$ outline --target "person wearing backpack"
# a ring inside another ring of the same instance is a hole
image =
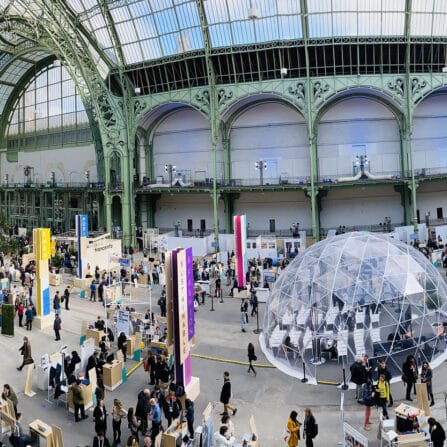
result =
[[[315,417],[314,417],[310,408],[306,408],[305,410],[304,431],[304,435],[306,442],[306,447],[313,447],[313,439],[317,436],[318,432],[318,425],[316,424]]]

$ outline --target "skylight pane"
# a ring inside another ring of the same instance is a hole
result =
[[[210,27],[210,36],[211,42],[213,47],[222,47],[232,45],[231,29],[230,24],[227,23],[215,25]]]

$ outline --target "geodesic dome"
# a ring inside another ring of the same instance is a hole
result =
[[[447,288],[444,279],[433,265],[421,252],[386,235],[363,232],[354,232],[333,237],[313,245],[293,260],[281,274],[274,286],[266,308],[261,344],[269,360],[287,373],[301,377],[305,366],[307,376],[312,379],[339,382],[342,378],[342,369],[346,368],[349,379],[349,366],[357,357],[366,354],[372,359],[385,358],[394,377],[400,377],[401,368],[407,356],[411,354],[420,362],[427,360],[433,367],[444,359],[446,343],[447,323],[446,308]]]

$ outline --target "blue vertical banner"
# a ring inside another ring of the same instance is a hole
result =
[[[79,278],[83,278],[84,276],[82,258],[83,254],[82,252],[85,244],[84,243],[88,235],[88,215],[76,215],[76,232],[77,238],[78,276]]]

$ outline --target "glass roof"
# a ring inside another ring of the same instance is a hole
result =
[[[294,0],[89,0],[67,0],[67,4],[87,32],[84,37],[85,43],[103,78],[107,76],[112,64],[130,65],[203,50],[208,38],[212,49],[227,48],[272,42],[286,43],[304,38],[307,33],[311,42],[323,38],[382,36],[404,37],[405,33],[406,0],[306,0],[302,2]],[[412,37],[447,37],[447,0],[411,0],[410,33]],[[42,12],[40,1],[28,0],[0,0],[0,35],[0,52],[13,52],[13,45],[21,42],[27,37],[11,32],[7,21],[14,16],[39,18]],[[15,62],[4,76],[12,83],[20,79],[20,68]],[[26,60],[37,61],[45,57],[46,53],[22,56],[22,74],[26,68]],[[203,21],[208,25],[202,30],[201,10],[204,14]],[[50,0],[44,0],[45,4],[54,5]],[[4,60],[0,57],[0,70]],[[301,11],[302,4],[306,10]]]

